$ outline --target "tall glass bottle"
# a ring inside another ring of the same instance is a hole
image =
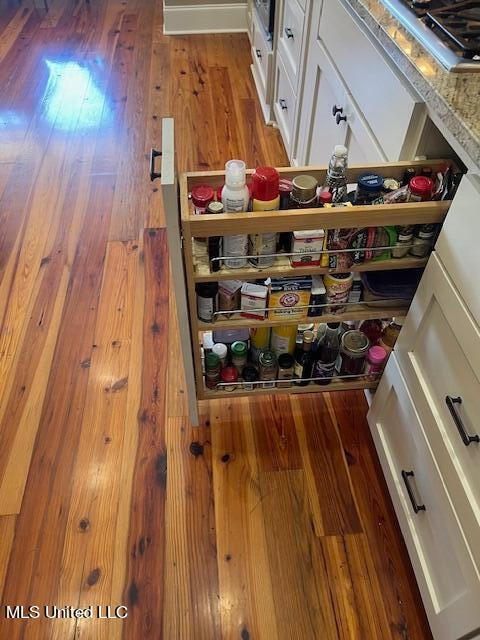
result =
[[[302,344],[297,345],[294,357],[295,361],[294,366],[294,384],[298,386],[308,386],[309,381],[303,379],[311,377],[312,362],[311,351],[314,335],[312,331],[307,330],[303,334],[303,339]]]
[[[342,145],[335,145],[333,153],[331,157],[327,171],[325,186],[331,193],[333,203],[340,202],[345,202],[347,199],[347,180],[346,171],[348,163],[348,153],[347,148]]]
[[[335,368],[339,352],[339,331],[340,323],[327,323],[325,331],[319,340],[318,347],[315,352],[312,367],[311,377],[317,379],[313,381],[318,385],[326,385],[330,383],[335,372]]]

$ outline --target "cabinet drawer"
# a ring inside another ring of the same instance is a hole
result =
[[[446,219],[436,245],[436,249],[440,258],[455,286],[459,291],[476,322],[480,325],[480,286],[475,276],[480,270],[480,253],[478,248],[480,235],[480,175],[469,174],[463,177],[452,204],[449,215]]]
[[[480,443],[468,438],[480,435],[480,332],[434,252],[430,260],[395,349],[401,367],[407,380],[416,404],[424,420],[426,432],[444,478],[459,508],[466,533],[472,539],[480,537]],[[454,403],[445,401],[448,398],[461,398],[461,403]],[[478,557],[480,563],[480,550],[476,550]]]
[[[368,416],[369,422],[395,509],[415,571],[434,636],[438,640],[454,640],[478,627],[480,623],[480,611],[477,606],[480,595],[479,572],[450,496],[442,478],[427,440],[419,415],[394,357],[389,360]],[[413,504],[421,508],[416,513]]]
[[[423,106],[388,64],[383,55],[363,32],[354,19],[339,0],[332,0],[324,3],[320,23],[319,35],[335,63],[347,86],[378,140],[388,159],[392,161],[403,157],[412,151],[404,148],[411,126],[414,130],[418,116],[417,109],[423,110]]]
[[[257,77],[260,82],[263,92],[265,101],[268,101],[269,97],[270,71],[271,63],[273,59],[273,55],[270,43],[267,39],[267,37],[254,12],[253,25],[253,36],[252,55],[253,63]]]
[[[288,75],[293,88],[297,91],[298,81],[298,75],[303,41],[305,14],[296,0],[286,0],[283,4],[278,43],[279,52],[284,63],[285,69]]]
[[[284,66],[281,57],[277,55],[277,63],[275,85],[274,106],[274,110],[287,153],[289,153],[291,148],[295,118],[296,100],[296,94],[290,82]]]

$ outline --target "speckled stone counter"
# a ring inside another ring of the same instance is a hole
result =
[[[401,72],[405,75],[428,106],[436,115],[443,125],[455,139],[476,165],[480,168],[480,72],[470,73],[454,73],[446,71],[399,22],[379,0],[343,0],[356,14],[380,43]]]

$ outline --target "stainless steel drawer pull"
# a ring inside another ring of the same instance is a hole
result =
[[[461,397],[452,397],[447,395],[445,399],[448,408],[457,428],[461,438],[465,446],[469,446],[473,442],[480,443],[480,439],[479,434],[469,435],[466,429],[455,405],[457,404],[461,405],[462,401]]]
[[[410,484],[409,478],[414,477],[414,473],[412,469],[412,471],[408,471],[402,470],[401,474],[405,484],[407,491],[409,497],[414,511],[416,514],[420,511],[426,511],[426,508],[424,504],[418,504],[412,488]]]

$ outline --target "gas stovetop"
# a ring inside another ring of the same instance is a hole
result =
[[[480,71],[480,0],[381,0],[407,29],[421,42],[423,46],[449,70],[460,71]]]

